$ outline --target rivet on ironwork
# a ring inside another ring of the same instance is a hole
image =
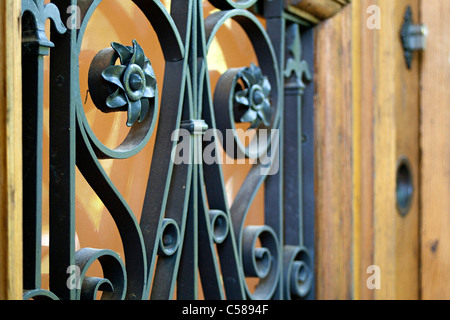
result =
[[[211,226],[213,234],[213,238],[214,242],[218,244],[223,243],[223,242],[227,236],[229,231],[229,225],[228,220],[226,215],[223,211],[219,210],[210,210],[209,213],[211,222]]]
[[[180,240],[180,232],[177,223],[172,219],[164,219],[162,226],[158,254],[166,256],[170,256],[174,254],[178,248]]]
[[[185,120],[187,121],[182,121],[181,126],[182,129],[184,129],[188,130],[191,134],[192,135],[202,135],[208,130],[208,126],[204,120]]]
[[[59,74],[56,78],[56,83],[58,87],[62,87],[64,83],[65,79],[64,80],[64,76],[60,75]]]

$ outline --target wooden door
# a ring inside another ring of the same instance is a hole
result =
[[[448,1],[442,0],[432,2],[411,0],[386,1],[365,0],[353,2],[346,9],[316,28],[316,184],[317,294],[320,299],[448,299],[450,294],[448,269],[450,260],[448,249],[450,238],[449,172],[447,168],[450,159],[449,126],[449,42],[445,32],[450,27],[445,17],[450,10]],[[429,30],[426,50],[422,53],[414,53],[411,68],[407,67],[404,59],[400,33],[407,6],[412,8],[413,22],[425,24]],[[406,215],[400,214],[396,204],[397,172],[402,159],[408,159],[411,172],[413,190],[411,206]],[[379,272],[380,288],[370,286],[375,271]],[[378,14],[380,21],[377,27],[369,20]]]
[[[408,5],[412,7],[417,22],[419,10],[419,0],[380,1],[363,1],[353,1],[351,5],[334,17],[318,27],[316,39],[317,50],[316,73],[317,94],[316,107],[317,209],[317,256],[318,297],[326,299],[419,299],[419,78],[419,61],[416,56],[411,69],[407,68],[404,58],[400,34],[404,13]],[[398,211],[396,201],[396,170],[400,158],[407,158],[413,174],[414,195],[408,215],[402,216]],[[379,273],[379,286],[371,287],[367,282],[374,271]],[[374,13],[378,11],[379,27],[369,28],[368,21]]]
[[[436,0],[431,3],[427,1],[421,1],[421,18],[423,23],[427,25],[429,32],[427,43],[427,48],[423,55],[421,67],[421,166],[421,251],[421,298],[426,299],[450,299],[450,196],[450,172],[449,168],[450,158],[450,46],[448,32],[450,25],[448,18],[450,11],[450,2],[446,0]]]

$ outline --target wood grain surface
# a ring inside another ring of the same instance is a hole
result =
[[[22,140],[21,125],[22,121],[21,104],[22,97],[21,84],[21,50],[20,1],[8,0],[0,2],[0,41],[2,45],[0,49],[0,187],[0,300],[7,299],[21,299],[22,295],[22,174]]]
[[[317,170],[316,175],[317,263],[318,299],[417,299],[419,294],[419,58],[415,58],[411,71],[406,66],[400,39],[400,31],[406,6],[411,4],[417,22],[419,10],[419,0],[364,0],[356,1],[334,16],[316,27],[316,152]],[[398,213],[396,199],[396,169],[399,157],[406,157],[411,164],[414,189],[411,209],[404,218]],[[380,267],[380,289],[369,289],[367,285],[368,267],[373,265]],[[374,4],[378,6],[381,21],[379,29],[368,28],[367,21],[370,16],[367,9]]]
[[[450,299],[450,175],[450,105],[450,43],[448,35],[450,24],[448,17],[450,10],[450,0],[436,0],[431,4],[423,0],[421,5],[422,15],[422,21],[429,29],[429,35],[427,41],[427,48],[422,57],[421,82],[421,150],[422,154],[421,169],[421,268],[421,290],[423,299]]]

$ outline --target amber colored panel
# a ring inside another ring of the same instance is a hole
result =
[[[130,46],[133,39],[137,40],[152,63],[158,83],[159,101],[161,101],[164,73],[164,58],[155,32],[149,22],[137,6],[130,1],[109,0],[101,3],[92,16],[83,39],[79,60],[79,78],[81,99],[88,122],[96,136],[108,147],[113,148],[119,145],[126,135],[129,129],[126,125],[126,112],[121,112],[105,114],[96,108],[91,99],[88,86],[88,74],[91,61],[99,51],[110,46],[111,41]],[[122,243],[115,224],[108,211],[77,169],[76,174],[76,249],[86,247],[105,248],[113,250],[123,256]],[[142,208],[153,151],[155,134],[147,145],[137,156],[124,160],[100,160],[104,169],[139,219]],[[212,91],[221,74],[229,68],[249,66],[251,62],[258,63],[246,34],[237,23],[230,21],[218,32],[212,44],[208,57]],[[46,81],[45,91],[44,130],[44,154],[42,263],[43,288],[48,285],[48,251],[49,245],[48,198],[49,194],[48,183],[49,172],[48,168],[49,110],[48,85]],[[224,164],[223,168],[229,203],[231,204],[251,166],[249,162],[245,164]],[[263,224],[264,200],[263,188],[261,188],[250,210],[246,224]],[[92,275],[101,276],[101,267],[95,264],[89,271]],[[204,2],[204,16],[215,10],[208,2]],[[46,80],[48,76],[49,62],[46,58]],[[169,9],[171,1],[162,1]],[[245,130],[245,125],[239,126]],[[256,283],[251,282],[251,287]]]

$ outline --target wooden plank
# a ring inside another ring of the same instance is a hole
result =
[[[351,56],[351,11],[348,7],[331,19],[318,26],[316,32],[316,47],[315,84],[316,88],[315,117],[316,194],[316,241],[317,299],[352,299],[352,270],[350,261],[352,257],[352,149]]]
[[[419,214],[419,196],[419,143],[419,62],[415,60],[411,70],[406,67],[399,35],[404,13],[409,4],[412,8],[418,22],[419,0],[402,0],[396,1],[384,0],[379,2],[381,13],[381,26],[378,43],[375,68],[377,73],[376,78],[377,94],[374,115],[374,167],[375,171],[374,192],[374,263],[380,267],[381,273],[381,289],[375,291],[375,299],[419,299],[419,289],[418,285],[419,275]],[[410,161],[415,189],[410,211],[404,218],[397,212],[395,195],[397,159],[401,156],[406,156]]]
[[[354,91],[354,106],[361,109],[356,114],[355,133],[360,133],[359,147],[354,149],[359,153],[354,155],[355,163],[355,187],[354,194],[360,198],[354,200],[355,210],[354,220],[359,224],[355,229],[355,239],[361,243],[354,245],[355,266],[360,277],[354,279],[355,299],[417,299],[419,295],[418,281],[419,277],[419,252],[418,231],[419,227],[418,204],[419,154],[418,61],[415,61],[412,69],[408,71],[404,60],[399,34],[406,6],[411,5],[414,12],[418,14],[418,0],[400,0],[396,1],[382,0],[375,2],[381,12],[381,29],[369,29],[366,24],[368,17],[367,8],[375,3],[371,0],[362,0],[354,10],[354,28],[360,28],[359,38],[354,39],[354,49],[359,47],[360,55],[359,65],[360,75],[355,76],[358,71],[354,70]],[[415,189],[411,209],[405,217],[401,216],[396,207],[396,172],[397,162],[400,156],[407,156],[411,165]],[[366,282],[369,276],[366,269],[372,265],[379,266],[381,273],[381,289],[368,289]]]
[[[422,152],[421,175],[421,285],[422,299],[450,299],[450,214],[450,172],[449,168],[450,158],[450,109],[448,105],[450,98],[450,55],[450,45],[447,34],[450,29],[450,22],[447,16],[450,11],[450,0],[436,0],[431,3],[422,0],[421,9],[422,22],[429,27],[429,36],[427,40],[427,49],[423,55],[421,73],[421,146]]]
[[[374,230],[373,226],[374,216],[374,187],[373,183],[374,161],[374,130],[375,92],[374,88],[375,76],[375,40],[376,32],[368,32],[365,25],[367,17],[366,12],[368,2],[356,1],[352,3],[352,24],[353,38],[352,42],[353,58],[353,119],[353,142],[354,146],[353,161],[353,234],[354,238],[353,253],[354,275],[353,279],[354,299],[374,299],[374,290],[368,290],[366,285],[367,273],[367,267],[374,264]]]
[[[320,23],[321,20],[310,13],[306,11],[304,11],[294,6],[288,6],[287,9],[288,12],[305,20],[311,23],[316,24]]]
[[[361,108],[352,107],[353,124],[352,129],[353,138],[352,142],[353,146],[353,153],[352,157],[353,167],[353,177],[352,175],[353,191],[352,207],[353,213],[353,242],[352,246],[354,266],[353,271],[353,299],[361,299],[361,282],[363,270],[361,270],[361,261],[369,253],[370,257],[370,250],[361,250],[363,238],[366,238],[371,235],[362,231],[361,226],[366,224],[362,224],[362,218],[361,214],[362,202],[366,199],[371,199],[371,197],[363,197],[365,184],[362,183],[361,178],[363,167],[363,155],[370,155],[371,144],[362,144],[363,136],[362,115],[368,115],[370,120],[370,112],[361,113]],[[352,4],[352,64],[352,101],[353,105],[361,102],[362,90],[364,82],[362,81],[363,75],[361,70],[362,60],[366,58],[366,55],[362,55],[362,49],[367,47],[362,45],[361,28],[363,17],[359,14],[361,11],[361,1],[354,1]],[[364,127],[366,129],[370,127],[371,121],[368,121]],[[364,248],[369,248],[373,247],[369,244]],[[364,148],[369,149],[361,152]]]
[[[303,0],[299,1],[290,1],[291,5],[300,9],[304,11],[308,12],[322,20],[326,19],[332,16],[341,10],[342,5],[332,0]]]
[[[309,21],[309,22],[316,23],[330,18],[342,10],[344,6],[350,2],[350,0],[285,0],[285,9],[289,12]]]
[[[408,70],[404,61],[399,32],[407,4],[412,5],[414,13],[418,13],[418,0],[363,0],[353,3],[335,16],[316,27],[316,144],[316,168],[317,274],[318,299],[417,299],[419,295],[419,196],[419,68],[418,59],[414,61],[412,70]],[[404,218],[398,213],[396,202],[396,167],[399,156],[406,156],[411,164],[415,189],[411,209]],[[367,28],[368,7],[375,4],[381,9],[381,29]],[[369,267],[374,265],[380,268],[380,289],[370,289],[367,285]]]
[[[0,187],[0,299],[21,299],[22,293],[22,197],[22,166],[21,162],[22,148],[22,140],[21,125],[22,121],[21,106],[21,40],[20,11],[20,1],[12,0],[8,0],[0,2],[0,41],[1,45],[0,62]]]

